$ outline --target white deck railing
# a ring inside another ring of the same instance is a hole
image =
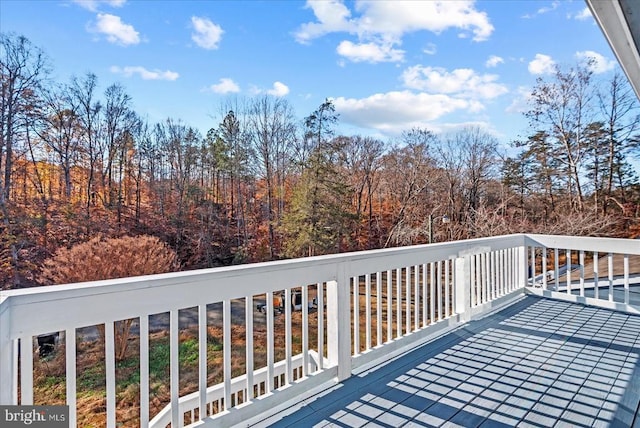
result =
[[[117,416],[114,322],[135,318],[136,336],[139,340],[140,427],[176,427],[196,422],[221,426],[255,423],[351,376],[353,371],[399,354],[496,307],[526,290],[534,293],[627,310],[635,310],[633,295],[634,274],[629,272],[629,256],[640,255],[639,241],[528,235],[512,235],[499,237],[334,255],[223,268],[12,291],[0,293],[0,404],[32,404],[34,400],[34,379],[35,337],[52,332],[64,332],[66,403],[70,406],[71,426],[76,424],[78,329],[97,325],[105,327],[104,352],[107,427],[115,427]],[[149,335],[155,314],[169,313],[169,380],[170,398],[163,410],[150,414]],[[196,391],[180,397],[180,332],[187,327],[197,331],[199,354]],[[608,255],[611,267],[618,262],[613,253],[622,253],[622,276],[610,267],[604,287],[597,276],[586,275],[583,261],[580,277],[573,277],[569,268],[562,278],[563,257],[577,250],[579,262],[594,253]],[[212,318],[222,325],[222,378],[215,385],[208,385],[207,342]],[[283,313],[276,313],[272,298],[282,290],[287,297],[295,288],[302,297],[301,311],[294,311],[290,302],[285,303]],[[244,328],[244,373],[239,376],[232,355],[238,324]],[[197,307],[197,316],[190,326],[180,322],[181,312]],[[266,313],[256,312],[256,303],[266,303]],[[266,353],[266,358],[255,358],[260,351]],[[264,339],[256,339],[261,331],[266,331]]]

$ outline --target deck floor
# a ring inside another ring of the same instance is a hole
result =
[[[557,426],[590,427],[606,426],[621,427],[640,426],[640,422],[636,416],[640,399],[640,316],[542,298],[528,296],[501,311],[483,319],[471,322],[459,329],[389,362],[352,377],[320,395],[308,400],[300,409],[279,419],[266,421],[260,426],[293,427],[401,427],[478,427],[546,427]]]

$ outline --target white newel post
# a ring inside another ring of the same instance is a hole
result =
[[[351,330],[349,277],[344,263],[338,264],[337,275],[337,281],[331,281],[327,282],[327,320],[328,358],[330,366],[337,366],[338,380],[341,381],[350,377],[351,373]]]
[[[470,320],[471,285],[470,264],[471,266],[469,254],[464,255],[460,254],[455,260],[455,313],[459,315],[460,321],[465,322]]]
[[[9,299],[0,300],[0,405],[13,405],[17,404],[17,376],[14,376],[14,372],[17,372],[17,361],[14,360],[17,353],[14,353],[14,344],[10,337],[10,312]]]

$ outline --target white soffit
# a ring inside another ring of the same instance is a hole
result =
[[[592,13],[608,41],[621,66],[628,78],[638,98],[640,98],[640,0],[585,0]]]

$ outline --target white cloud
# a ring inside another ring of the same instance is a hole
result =
[[[495,82],[499,79],[497,75],[490,74],[478,75],[473,69],[456,69],[450,72],[442,68],[417,65],[406,69],[401,76],[404,84],[407,88],[435,93],[448,94],[456,94],[464,96],[468,98],[477,98],[490,99],[499,96],[508,92],[507,86]]]
[[[428,43],[426,47],[423,50],[424,53],[429,55],[433,55],[437,53],[437,46],[433,43]]]
[[[98,13],[95,24],[89,25],[88,30],[97,33],[104,34],[109,42],[124,45],[138,44],[140,40],[139,34],[132,25],[122,22],[121,18],[114,15],[103,13]]]
[[[598,74],[604,73],[614,69],[616,65],[616,62],[608,59],[602,55],[596,52],[592,51],[581,51],[576,53],[576,57],[580,60],[586,62],[593,73]]]
[[[278,97],[286,96],[290,91],[289,87],[281,82],[275,81],[270,89],[263,89],[257,86],[253,85],[249,86],[249,94],[254,95],[266,94]]]
[[[426,30],[438,34],[450,28],[456,28],[472,34],[475,41],[482,41],[488,39],[494,29],[485,13],[475,10],[473,1],[428,1],[424,2],[416,1],[402,1],[384,2],[373,0],[359,2],[356,8],[363,11],[362,16],[358,22],[358,33],[377,34],[383,36],[398,36],[410,32]]]
[[[358,42],[347,42],[342,42],[339,50],[353,52],[357,47],[368,52],[355,54],[349,57],[362,61],[363,56],[369,58],[379,56],[380,52],[374,54],[370,52],[376,47],[386,49],[386,60],[402,61],[401,51],[393,48],[402,42],[402,37],[409,32],[428,31],[438,34],[449,29],[460,29],[463,35],[472,37],[476,41],[488,40],[494,29],[486,13],[476,10],[473,1],[412,1],[400,0],[389,2],[370,0],[356,1],[354,10],[359,16],[352,16],[351,10],[341,1],[307,0],[307,7],[312,9],[317,21],[302,24],[294,35],[298,42],[305,43],[329,33],[344,32],[357,36]]]
[[[537,11],[537,14],[544,14],[552,11],[558,8],[559,4],[559,2],[557,1],[553,1],[550,6],[546,7],[539,8]]]
[[[402,61],[405,51],[394,49],[389,45],[379,45],[375,43],[365,43],[355,44],[349,41],[342,41],[338,46],[336,50],[338,54],[355,62],[369,62],[373,63],[382,62],[393,62]]]
[[[296,39],[299,43],[307,43],[313,39],[332,32],[342,32],[344,31],[351,32],[354,28],[355,23],[349,20],[351,13],[347,7],[340,0],[318,1],[308,0],[305,7],[312,9],[314,14],[319,21],[302,24],[300,28],[294,35]]]
[[[557,9],[559,5],[559,1],[554,1],[548,6],[542,7],[537,10],[534,14],[527,14],[522,17],[524,18],[534,18],[535,16],[545,14],[552,11]]]
[[[267,94],[275,96],[280,97],[286,96],[290,91],[288,87],[284,84],[278,81],[276,81],[273,85],[272,89],[266,91]]]
[[[216,93],[223,94],[232,93],[236,93],[240,92],[240,87],[230,78],[221,78],[217,84],[214,84],[209,87],[210,90]]]
[[[579,20],[587,20],[592,17],[592,14],[589,8],[587,7],[585,7],[581,12],[577,13],[574,17],[574,19]]]
[[[144,80],[163,80],[174,81],[179,78],[179,74],[176,72],[168,70],[164,71],[158,70],[148,70],[141,66],[127,66],[123,67],[113,66],[109,68],[112,73],[121,74],[126,77],[130,77],[137,74]]]
[[[441,94],[414,93],[410,91],[394,91],[392,92],[375,94],[365,98],[359,99],[339,97],[333,100],[337,111],[344,122],[365,128],[372,128],[387,133],[392,133],[411,128],[430,126],[432,121],[436,120],[445,115],[459,110],[476,111],[479,107],[477,102],[470,101]]]
[[[524,86],[520,86],[517,90],[512,102],[505,110],[505,112],[515,114],[521,114],[525,113],[531,109],[529,105],[531,98],[531,88]]]
[[[127,0],[73,0],[71,1],[81,7],[90,11],[95,12],[99,9],[99,6],[103,4],[112,7],[117,7],[115,8],[121,7],[125,4]]]
[[[528,69],[531,74],[549,74],[554,72],[556,63],[550,56],[542,54],[536,54],[535,59],[529,62]]]
[[[499,64],[504,63],[504,59],[501,57],[495,55],[491,55],[487,60],[485,64],[486,68],[493,68],[497,66]]]
[[[217,49],[222,36],[224,32],[221,27],[207,18],[193,16],[191,19],[192,26],[194,30],[192,34],[192,40],[199,46],[205,49]]]

